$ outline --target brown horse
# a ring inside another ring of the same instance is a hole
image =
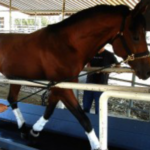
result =
[[[67,78],[78,75],[85,65],[95,54],[95,53],[107,43],[112,43],[115,54],[129,61],[129,65],[134,69],[139,78],[146,79],[150,76],[150,60],[148,51],[145,38],[145,21],[142,13],[144,13],[148,5],[141,5],[142,2],[137,5],[133,11],[131,11],[125,6],[108,6],[104,5],[98,6],[84,10],[59,23],[52,25],[50,25],[31,34],[0,34],[0,71],[8,78],[17,77],[27,79],[44,79],[54,81],[61,81]],[[53,111],[58,101],[61,100],[72,113],[73,113],[85,130],[89,140],[92,150],[96,150],[100,149],[99,142],[88,118],[81,108],[72,91],[68,89],[52,88],[49,98],[49,104],[46,108],[45,114],[35,123],[30,133],[34,137],[38,137],[39,133],[47,122]],[[18,126],[23,134],[25,129],[25,121],[19,109],[16,104],[12,104],[12,108],[17,120]],[[8,97],[8,101],[11,103],[17,100],[17,97],[20,89],[20,85],[10,85],[10,89]],[[70,81],[73,82],[77,82],[77,78]]]

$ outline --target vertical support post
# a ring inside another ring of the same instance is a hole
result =
[[[10,3],[9,8],[9,29],[11,33],[12,18],[12,0],[10,0],[10,1],[9,5]]]
[[[110,97],[119,98],[123,98],[128,99],[130,98],[135,100],[146,101],[150,101],[150,94],[146,93],[129,92],[115,91],[107,91],[103,93],[100,98],[99,109],[100,114],[99,117],[99,134],[101,150],[107,150],[108,142],[107,136],[108,132],[108,108],[107,104]]]
[[[133,106],[133,100],[130,100],[129,102],[129,106],[127,110],[127,117],[130,117],[131,113],[131,109]],[[132,74],[132,81],[131,86],[134,87],[135,85],[135,81],[136,77],[135,79],[135,74]]]
[[[23,19],[19,19],[21,20],[21,24],[19,28],[20,28],[22,33],[23,29]]]
[[[108,146],[108,106],[107,102],[108,104],[108,100],[107,98],[103,98],[106,100],[100,100],[102,99],[101,96],[105,94],[104,93],[100,96],[99,100],[100,104],[99,102],[99,134],[100,142],[101,150],[107,150]]]
[[[37,12],[35,12],[35,30],[37,30],[37,24],[36,26],[37,18]]]
[[[66,1],[64,0],[63,0],[62,13],[62,20],[64,20],[65,12],[65,5]]]

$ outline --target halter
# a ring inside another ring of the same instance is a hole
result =
[[[123,19],[120,30],[117,34],[112,41],[112,43],[113,43],[115,39],[120,38],[121,41],[123,46],[124,47],[126,52],[127,52],[128,55],[124,61],[126,63],[130,62],[128,61],[133,61],[138,59],[142,59],[145,58],[150,57],[150,53],[147,51],[139,53],[133,54],[130,49],[124,37],[124,32],[123,34],[125,25],[126,18],[124,16]]]

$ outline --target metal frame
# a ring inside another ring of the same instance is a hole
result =
[[[76,12],[87,8],[90,7],[101,4],[115,5],[124,4],[128,6],[129,6],[132,10],[135,6],[140,0],[103,0],[50,0],[42,0],[44,1],[36,0],[28,0],[24,1],[20,0],[0,0],[0,4],[1,4],[7,7],[11,7],[13,11],[14,10],[18,10],[22,12],[27,13],[31,15],[34,15],[36,11],[37,16],[38,15],[45,14],[61,14],[62,10],[62,6],[63,6],[65,2],[65,13],[69,13],[71,14]],[[12,1],[11,5],[10,6],[10,1]]]
[[[108,91],[106,92],[105,92],[101,95],[100,100],[99,106],[100,110],[99,108],[100,113],[99,118],[99,125],[100,129],[99,130],[99,134],[100,140],[101,150],[108,150],[108,141],[107,143],[108,137],[107,139],[108,131],[108,101],[110,97],[121,98],[131,99],[143,101],[150,101],[150,94],[144,93],[130,92],[114,91]]]
[[[86,90],[93,91],[111,91],[109,90],[118,91],[126,91],[142,93],[150,93],[150,88],[148,87],[134,87],[118,86],[106,85],[96,84],[76,83],[64,82],[60,82],[62,83],[59,83],[53,86],[56,87],[68,89]],[[45,83],[43,84],[34,83],[29,81],[21,80],[11,80],[4,78],[0,78],[0,83],[11,84],[23,85],[39,87],[46,87],[46,85],[44,85],[44,84],[48,84],[50,82],[46,81],[37,81],[43,83]]]
[[[109,97],[113,97],[122,98],[122,97],[126,98],[131,99],[131,98],[135,100],[140,100],[144,99],[145,102],[145,100],[150,101],[150,94],[147,93],[150,93],[150,88],[145,87],[141,88],[137,87],[131,87],[117,86],[99,85],[91,84],[87,84],[71,83],[67,82],[65,83],[58,83],[58,84],[54,86],[56,87],[68,89],[88,90],[93,91],[107,91],[103,93],[100,99],[100,113],[99,117],[100,136],[100,140],[101,150],[107,150],[107,135],[108,119],[107,121],[108,113],[107,105],[108,99]],[[42,87],[45,85],[35,84],[37,83],[32,83],[28,81],[20,81],[15,80],[1,79],[0,82],[6,83],[9,84],[17,84],[34,86],[38,86]],[[44,83],[49,83],[45,81]]]

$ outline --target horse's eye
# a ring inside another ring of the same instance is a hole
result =
[[[136,36],[137,37],[133,37],[134,42],[135,41],[139,41],[140,39],[140,38]]]

